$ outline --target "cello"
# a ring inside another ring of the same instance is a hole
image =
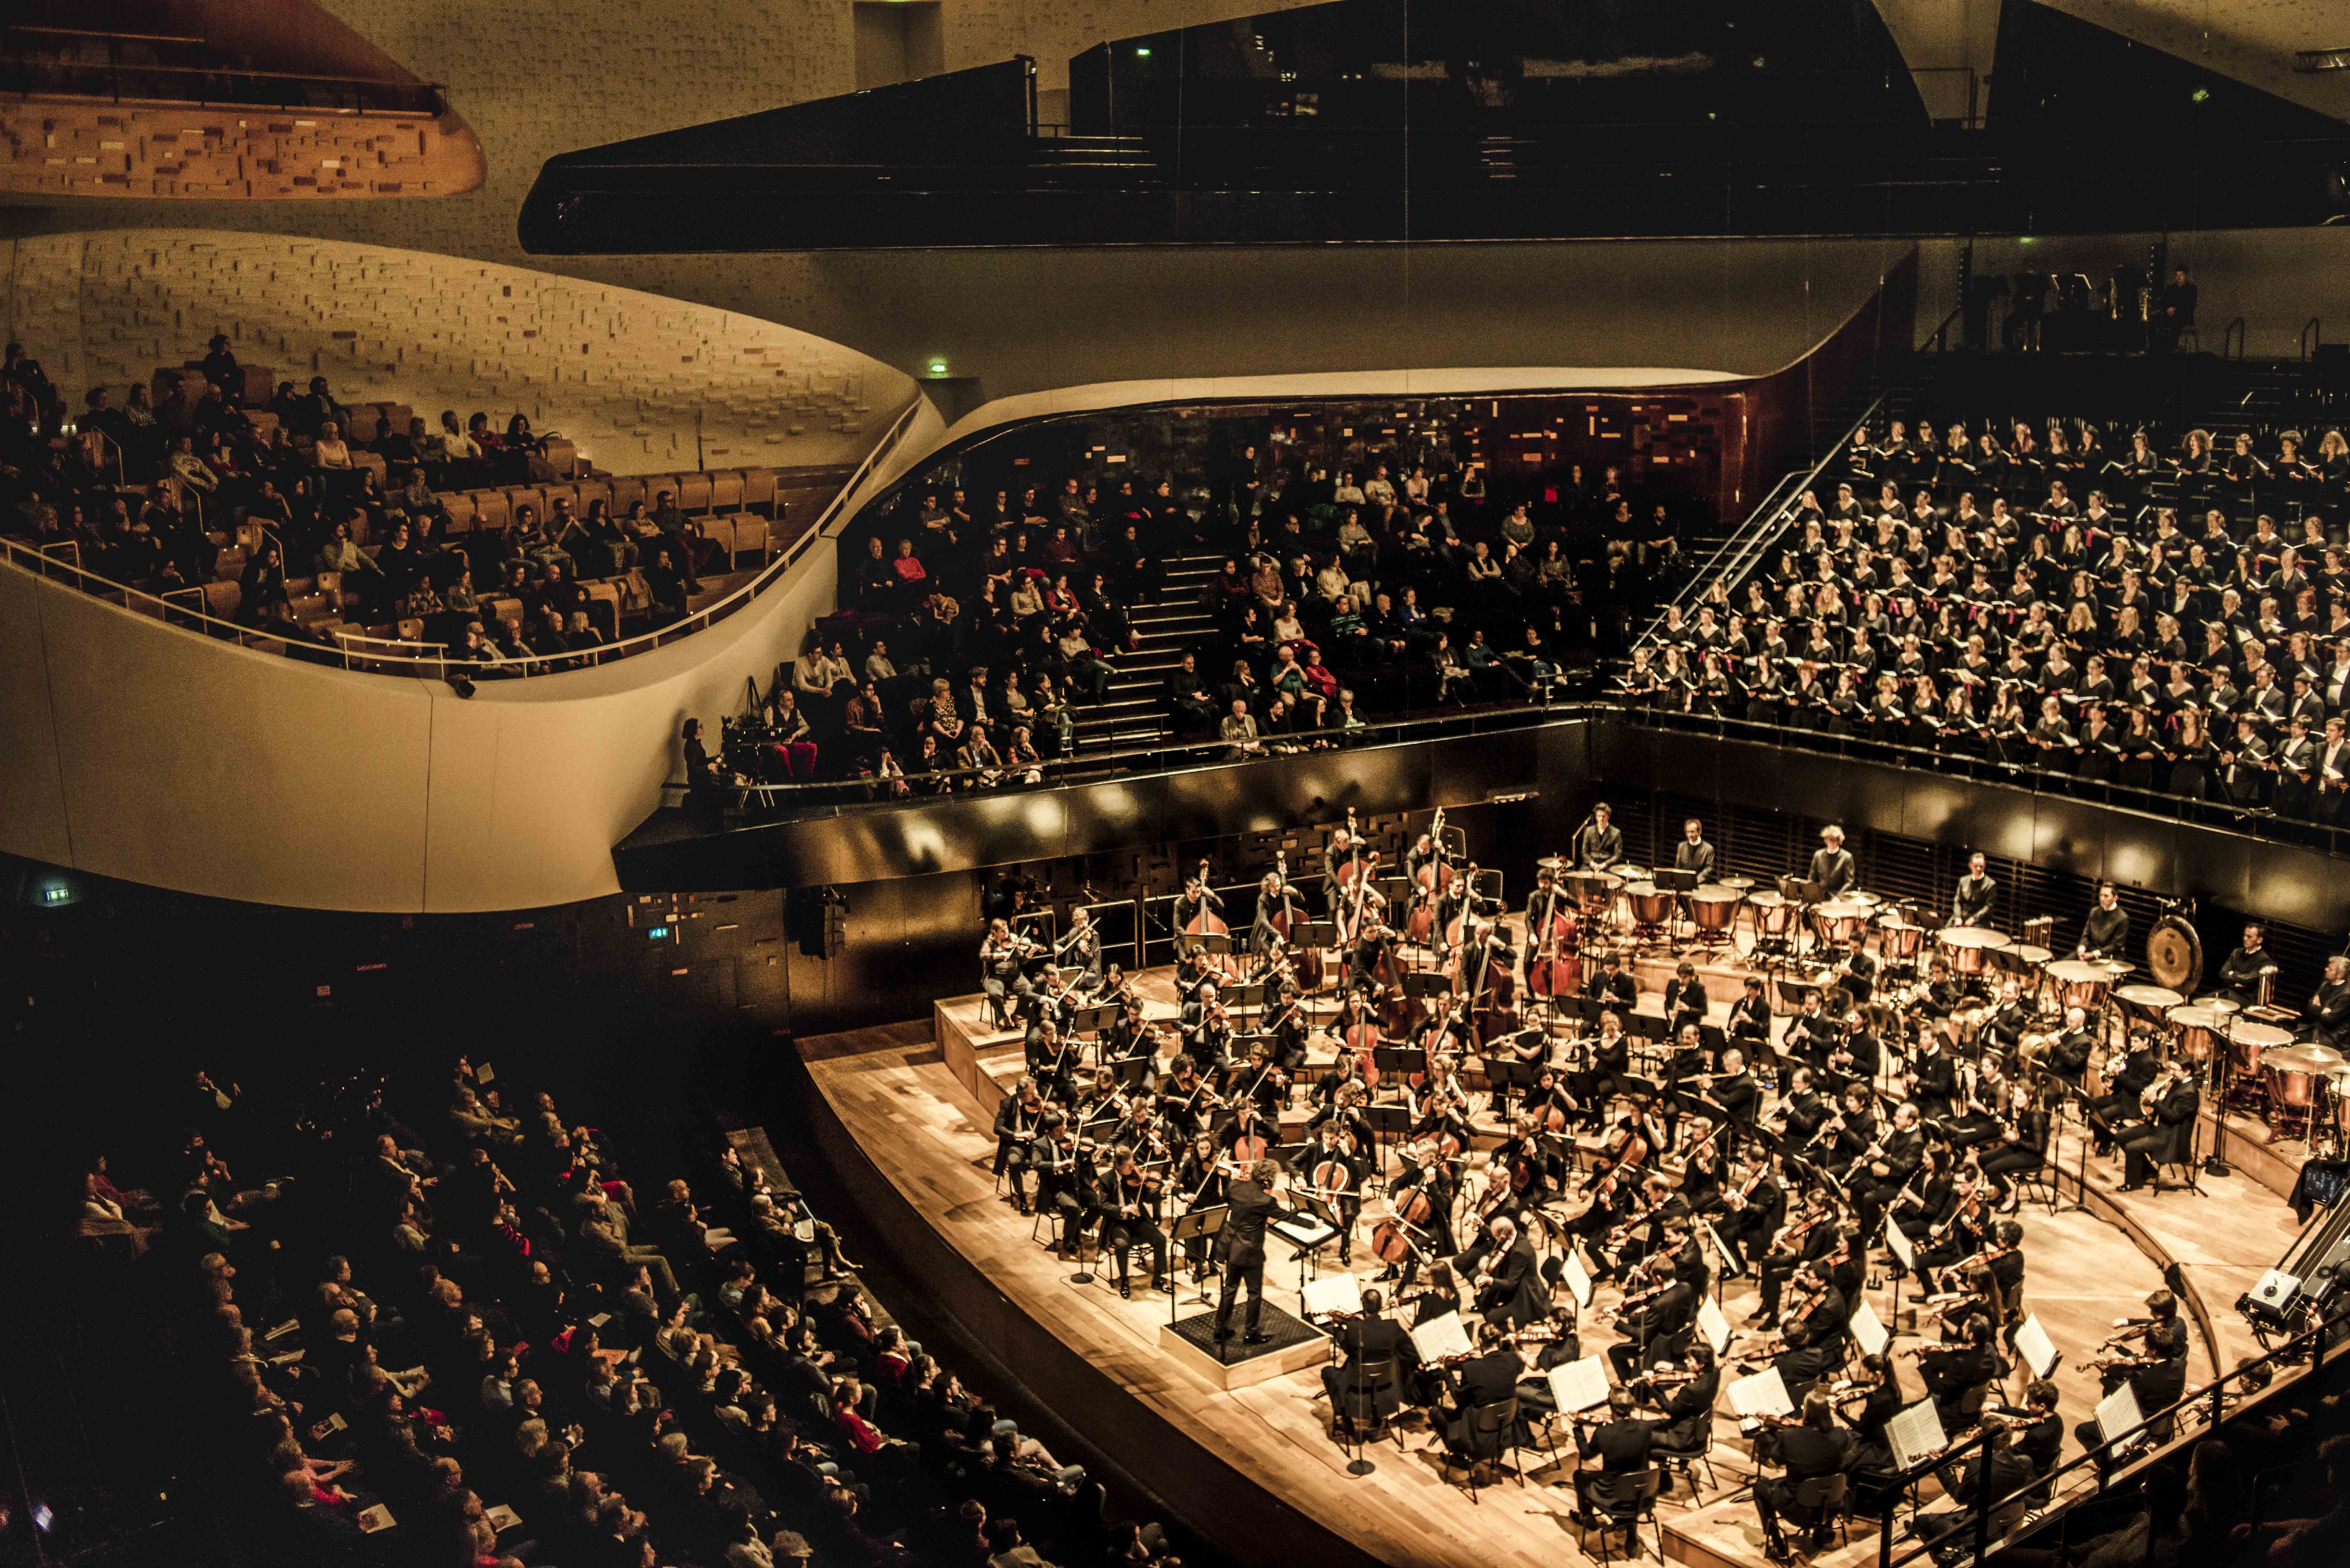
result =
[[[1414,1234],[1426,1234],[1434,1215],[1434,1203],[1423,1187],[1417,1184],[1401,1194],[1389,1218],[1381,1220],[1375,1228],[1369,1241],[1370,1251],[1384,1262],[1399,1267],[1408,1262],[1419,1249]]]
[[[1341,1037],[1342,1050],[1352,1054],[1358,1075],[1367,1090],[1376,1090],[1381,1075],[1373,1054],[1381,1043],[1380,1027],[1375,1014],[1357,1002],[1351,992],[1347,1005],[1352,1015],[1344,1022]]]
[[[1582,987],[1582,960],[1574,954],[1578,926],[1571,903],[1563,909],[1555,877],[1547,889],[1539,917],[1530,919],[1527,938],[1529,956],[1526,970],[1527,989],[1533,996],[1544,999],[1580,993]]]

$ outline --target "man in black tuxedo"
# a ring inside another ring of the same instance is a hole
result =
[[[1851,853],[1844,847],[1846,836],[1840,826],[1831,825],[1821,831],[1823,848],[1813,855],[1808,872],[1808,879],[1820,885],[1824,898],[1835,900],[1856,884],[1856,864]]]
[[[2152,1117],[2145,1125],[2124,1135],[2118,1141],[2125,1156],[2125,1181],[2119,1191],[2138,1191],[2153,1179],[2156,1160],[2178,1138],[2180,1127],[2193,1122],[2199,1110],[2199,1092],[2192,1074],[2176,1061],[2164,1063],[2161,1071],[2167,1076],[2155,1084],[2158,1093]]]
[[[1589,1528],[1601,1528],[1610,1521],[1600,1517],[1605,1508],[1590,1495],[1590,1483],[1599,1476],[1640,1472],[1648,1467],[1654,1424],[1634,1415],[1635,1398],[1628,1388],[1617,1387],[1609,1394],[1607,1420],[1592,1429],[1587,1415],[1575,1417],[1576,1450],[1583,1459],[1599,1459],[1597,1470],[1578,1469],[1575,1475],[1579,1516],[1576,1521]]]
[[[2038,1473],[2032,1459],[2013,1444],[2013,1428],[2008,1418],[1993,1416],[1983,1420],[1987,1443],[1962,1467],[1948,1464],[1937,1471],[1947,1496],[1958,1508],[1918,1515],[1910,1526],[1920,1539],[1931,1542],[1973,1526],[1975,1512],[1971,1505],[1987,1494],[1995,1511],[2002,1501],[2030,1483]]]
[[[2106,1371],[2101,1382],[2107,1394],[2126,1381],[2130,1386],[2142,1417],[2148,1417],[2178,1402],[2185,1396],[2188,1335],[2184,1323],[2175,1318],[2156,1324],[2146,1335],[2145,1356],[2126,1360],[2119,1367]],[[2118,1456],[2113,1452],[2095,1417],[2075,1425],[2074,1437],[2095,1459],[2102,1485]],[[2157,1440],[2168,1440],[2168,1424],[2158,1423],[2152,1432]]]
[[[1336,1324],[1332,1336],[1344,1359],[1339,1365],[1324,1367],[1321,1375],[1336,1421],[1346,1422],[1347,1393],[1359,1389],[1371,1396],[1381,1418],[1392,1417],[1402,1406],[1401,1391],[1418,1369],[1417,1354],[1401,1324],[1383,1314],[1384,1300],[1377,1289],[1363,1291],[1361,1314]],[[1366,1380],[1367,1365],[1385,1364],[1384,1375]]]
[[[2158,1044],[2150,1034],[2133,1033],[2124,1064],[2107,1078],[2108,1094],[2089,1103],[2088,1119],[2096,1153],[2101,1157],[2110,1154],[2121,1124],[2138,1118],[2141,1095],[2155,1080],[2160,1069],[2161,1055]]]
[[[1473,1311],[1514,1330],[1542,1319],[1547,1314],[1546,1289],[1540,1276],[1534,1243],[1511,1217],[1500,1214],[1491,1222],[1485,1238],[1453,1260],[1454,1272],[1475,1289]]]
[[[1224,1276],[1213,1324],[1213,1338],[1220,1346],[1230,1338],[1232,1311],[1244,1283],[1247,1295],[1243,1344],[1263,1345],[1270,1338],[1261,1332],[1265,1231],[1276,1210],[1270,1189],[1280,1168],[1271,1159],[1260,1159],[1250,1167],[1248,1174],[1232,1181],[1226,1194],[1227,1214],[1220,1233]]]
[[[1805,1480],[1846,1472],[1850,1463],[1851,1435],[1837,1429],[1832,1404],[1825,1394],[1814,1391],[1804,1398],[1802,1426],[1779,1433],[1781,1457],[1785,1468],[1783,1476],[1760,1479],[1754,1485],[1755,1502],[1772,1560],[1787,1561],[1789,1551],[1781,1524],[1781,1515],[1787,1515],[1796,1523],[1810,1526],[1814,1546],[1826,1544],[1826,1518],[1804,1518],[1793,1512],[1796,1497]]]
[[[1992,1326],[1988,1317],[1979,1313],[1968,1318],[1962,1340],[1959,1345],[1920,1346],[1918,1370],[1927,1393],[1933,1398],[1946,1432],[1961,1424],[1960,1406],[1969,1393],[1990,1383],[1996,1374],[1997,1357],[1991,1345]]]
[[[2317,1044],[2340,1051],[2350,1044],[2350,960],[2337,954],[2326,961],[2322,981],[2313,995],[2309,1008]]]
[[[1480,1407],[1514,1398],[1518,1383],[1524,1375],[1524,1365],[1497,1323],[1489,1321],[1480,1325],[1477,1335],[1478,1355],[1460,1365],[1438,1413],[1443,1443],[1453,1456],[1471,1464],[1498,1458],[1499,1449],[1482,1453],[1479,1449],[1492,1445],[1492,1440],[1475,1436],[1471,1425],[1472,1413]],[[1523,1435],[1521,1431],[1504,1430],[1503,1439],[1512,1441]]]
[[[1690,1286],[1678,1279],[1674,1259],[1660,1253],[1648,1260],[1627,1283],[1627,1296],[1653,1292],[1641,1304],[1621,1314],[1616,1324],[1625,1342],[1609,1347],[1607,1354],[1621,1382],[1628,1383],[1669,1339],[1688,1326],[1697,1307]]]

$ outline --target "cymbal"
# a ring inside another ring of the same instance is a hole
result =
[[[1537,863],[1538,869],[1548,870],[1555,873],[1566,868],[1571,864],[1567,857],[1560,855],[1553,855],[1538,858]]]

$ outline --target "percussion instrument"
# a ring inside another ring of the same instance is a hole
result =
[[[1674,902],[1674,894],[1658,889],[1652,882],[1643,879],[1627,882],[1624,889],[1636,926],[1644,929],[1660,928],[1670,919]]]
[[[1704,884],[1689,894],[1691,916],[1701,940],[1713,934],[1727,934],[1734,923],[1738,910],[1746,898],[1743,890],[1724,884]]]
[[[2177,914],[2166,914],[2158,919],[2148,932],[2147,947],[2148,971],[2157,984],[2190,996],[2201,974],[2202,961],[2199,939],[2192,924]]]
[[[2335,1147],[2350,1147],[2350,1061],[2341,1065],[2330,1068],[2323,1075],[2327,1081],[2335,1128]]]
[[[2201,1004],[2188,1003],[2171,1007],[2167,1015],[2168,1022],[2178,1031],[2178,1049],[2180,1059],[2200,1067],[2208,1064],[2227,1031],[2229,1020],[2225,1013]]]
[[[1551,871],[1555,874],[1568,869],[1569,866],[1568,858],[1564,856],[1553,855],[1540,857],[1536,863],[1538,869]]]
[[[1844,901],[1860,904],[1873,909],[1884,901],[1881,896],[1873,892],[1858,889],[1849,889],[1842,897]]]
[[[1625,886],[1625,877],[1611,872],[1587,870],[1565,874],[1563,881],[1565,888],[1582,900],[1587,910],[1603,911],[1612,903],[1616,894]]]
[[[2271,1092],[2272,1117],[2278,1120],[2301,1119],[2306,1131],[2314,1113],[2320,1075],[2346,1064],[2341,1053],[2311,1042],[2267,1049],[2261,1054],[2260,1062]]]
[[[1752,891],[1755,885],[1754,879],[1749,877],[1732,875],[1720,877],[1717,885],[1738,891],[1742,895]]]
[[[2027,996],[2034,995],[2042,985],[2046,967],[2054,956],[2052,950],[2044,946],[2019,940],[2006,943],[1994,950],[1991,956],[1995,965],[2018,978],[2021,991]]]
[[[2262,1059],[2265,1054],[2293,1044],[2289,1032],[2272,1026],[2237,1020],[2229,1024],[2230,1063],[2231,1072],[2242,1077],[2258,1077],[2264,1064]]]
[[[2008,940],[2003,933],[1986,928],[1958,926],[1943,928],[1936,933],[1937,951],[1956,976],[1979,976],[1986,971],[1991,951],[2007,945]]]
[[[1810,912],[1813,929],[1820,941],[1844,947],[1860,940],[1871,917],[1872,906],[1851,898],[1814,905]]]
[[[1898,911],[1887,911],[1877,916],[1880,960],[1887,963],[1913,965],[1922,949],[1927,929],[1903,919]]]
[[[2126,1023],[2153,1024],[2166,1022],[2173,1010],[2185,1003],[2185,998],[2176,992],[2158,985],[2129,984],[2120,986],[2113,992]]]
[[[2197,1004],[2205,1007],[2231,1018],[2241,1011],[2242,1004],[2232,998],[2221,995],[2211,995],[2198,999]]]
[[[1754,909],[1758,939],[1785,941],[1794,935],[1800,908],[1774,889],[1761,888],[1749,892],[1748,902]]]
[[[2102,963],[2078,960],[2063,960],[2046,964],[2046,975],[2056,986],[2055,1004],[2064,1012],[2077,1006],[2093,1016],[2101,1010],[2112,988],[2112,971]]]
[[[1619,862],[1614,869],[1625,883],[1652,881],[1652,869],[1647,867],[1628,862]]]

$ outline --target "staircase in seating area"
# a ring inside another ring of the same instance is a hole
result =
[[[1156,743],[1170,734],[1163,685],[1186,650],[1200,652],[1214,632],[1215,618],[1205,607],[1203,595],[1224,557],[1200,554],[1170,561],[1163,590],[1153,603],[1131,606],[1128,612],[1139,646],[1111,659],[1115,671],[1103,700],[1075,703],[1072,713],[1076,746],[1084,752]],[[1211,690],[1229,675],[1202,658],[1198,671]]]

